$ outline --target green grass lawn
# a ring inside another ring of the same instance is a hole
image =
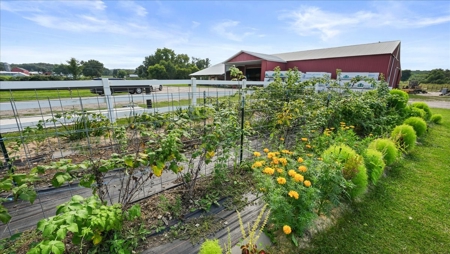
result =
[[[91,93],[89,89],[76,89],[71,91],[67,90],[33,90],[15,91],[9,92],[11,91],[0,91],[0,102],[9,102],[11,97],[16,101],[36,100],[36,98],[43,100],[48,98],[51,99],[61,98],[84,97],[94,97],[99,95]]]
[[[444,120],[442,125],[435,125],[431,127],[427,136],[419,140],[420,144],[415,150],[394,166],[387,170],[387,177],[383,178],[365,197],[362,202],[350,205],[351,211],[344,214],[332,228],[315,236],[311,243],[312,247],[308,249],[302,250],[297,253],[450,253],[450,110],[440,109],[432,109],[432,113],[438,113],[443,115]]]

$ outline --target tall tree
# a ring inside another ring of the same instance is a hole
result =
[[[93,77],[101,77],[104,69],[104,64],[96,60],[88,60],[88,61],[83,63],[83,67],[82,72],[84,76]]]
[[[120,78],[124,78],[128,75],[127,71],[123,70],[118,70],[117,73],[117,77]]]
[[[67,61],[68,65],[67,68],[69,73],[72,74],[72,78],[75,80],[79,78],[80,74],[82,73],[83,67],[81,63],[77,59],[73,58],[71,58],[71,59]]]
[[[60,63],[62,64],[60,64],[53,68],[53,73],[57,74],[58,75],[65,75],[69,74],[68,68],[67,68],[68,66],[64,64]]]
[[[411,70],[402,70],[401,81],[406,81],[410,78],[412,73],[411,74]]]

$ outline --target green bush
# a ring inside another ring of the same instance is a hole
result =
[[[389,91],[388,105],[398,110],[400,110],[406,107],[409,99],[409,95],[405,92],[401,90],[397,89],[394,89]]]
[[[370,143],[368,147],[372,149],[374,149],[382,153],[383,155],[383,159],[386,164],[386,165],[390,165],[395,161],[398,156],[398,150],[395,145],[395,144],[392,140],[384,138],[384,139],[379,138],[374,140]]]
[[[383,155],[381,152],[374,149],[367,149],[363,154],[365,165],[367,169],[368,173],[368,177],[371,182],[375,185],[382,175],[386,164],[383,160]]]
[[[440,114],[433,114],[430,119],[430,121],[437,124],[441,124],[442,122],[442,115]]]
[[[213,240],[211,240],[207,239],[201,246],[200,249],[199,254],[222,254],[223,251],[217,239]]]
[[[429,120],[430,120],[432,114],[430,109],[428,105],[426,103],[422,102],[414,102],[412,105],[412,107],[423,109],[426,113],[425,117],[423,118],[428,121]]]
[[[396,127],[394,129],[391,133],[391,138],[396,142],[397,146],[406,151],[409,151],[414,148],[416,142],[417,136],[413,128],[409,125],[404,124]]]
[[[324,151],[322,156],[325,162],[333,162],[337,161],[343,164],[343,172],[345,179],[350,180],[355,186],[348,192],[353,199],[361,195],[365,192],[367,188],[368,182],[367,170],[364,164],[364,160],[362,156],[358,155],[353,149],[346,145],[342,144],[340,145],[335,145],[330,147]]]
[[[427,124],[426,123],[422,118],[418,117],[410,117],[404,121],[404,124],[412,126],[418,136],[422,136],[426,132],[427,128]]]
[[[419,117],[425,119],[426,113],[424,109],[423,111],[423,109],[410,106],[408,106],[407,109],[408,114],[406,114],[412,117]]]

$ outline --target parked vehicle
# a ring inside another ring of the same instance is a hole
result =
[[[151,85],[147,86],[137,86],[139,87],[131,86],[111,86],[111,94],[125,92],[132,94],[140,94],[147,91],[145,90],[149,88],[149,92],[153,92],[157,90],[157,88],[160,92],[163,88],[163,86],[161,85]],[[98,86],[100,87],[94,87],[90,89],[90,92],[96,94],[100,95],[104,95],[104,90],[102,86]],[[122,80],[124,79],[118,78],[111,78],[108,80]],[[100,78],[97,78],[93,80],[100,80]]]

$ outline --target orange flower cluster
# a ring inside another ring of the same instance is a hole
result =
[[[298,199],[299,197],[299,196],[298,192],[292,190],[290,191],[289,191],[288,195],[292,198]]]
[[[304,180],[304,176],[300,174],[295,174],[294,179],[296,182],[303,182]]]
[[[286,225],[284,225],[283,228],[283,232],[287,235],[291,233],[292,231],[290,226]]]
[[[278,184],[282,185],[285,184],[286,184],[286,179],[283,177],[278,177],[277,180]]]
[[[299,166],[298,169],[300,172],[306,172],[307,171],[307,167],[302,165],[303,166]]]
[[[270,175],[273,175],[275,171],[273,168],[267,167],[263,170],[263,173]]]
[[[261,153],[256,151],[252,154],[256,157],[260,157],[261,155]]]
[[[310,187],[311,186],[311,182],[309,180],[305,180],[307,181],[304,181],[304,185],[307,187]]]

